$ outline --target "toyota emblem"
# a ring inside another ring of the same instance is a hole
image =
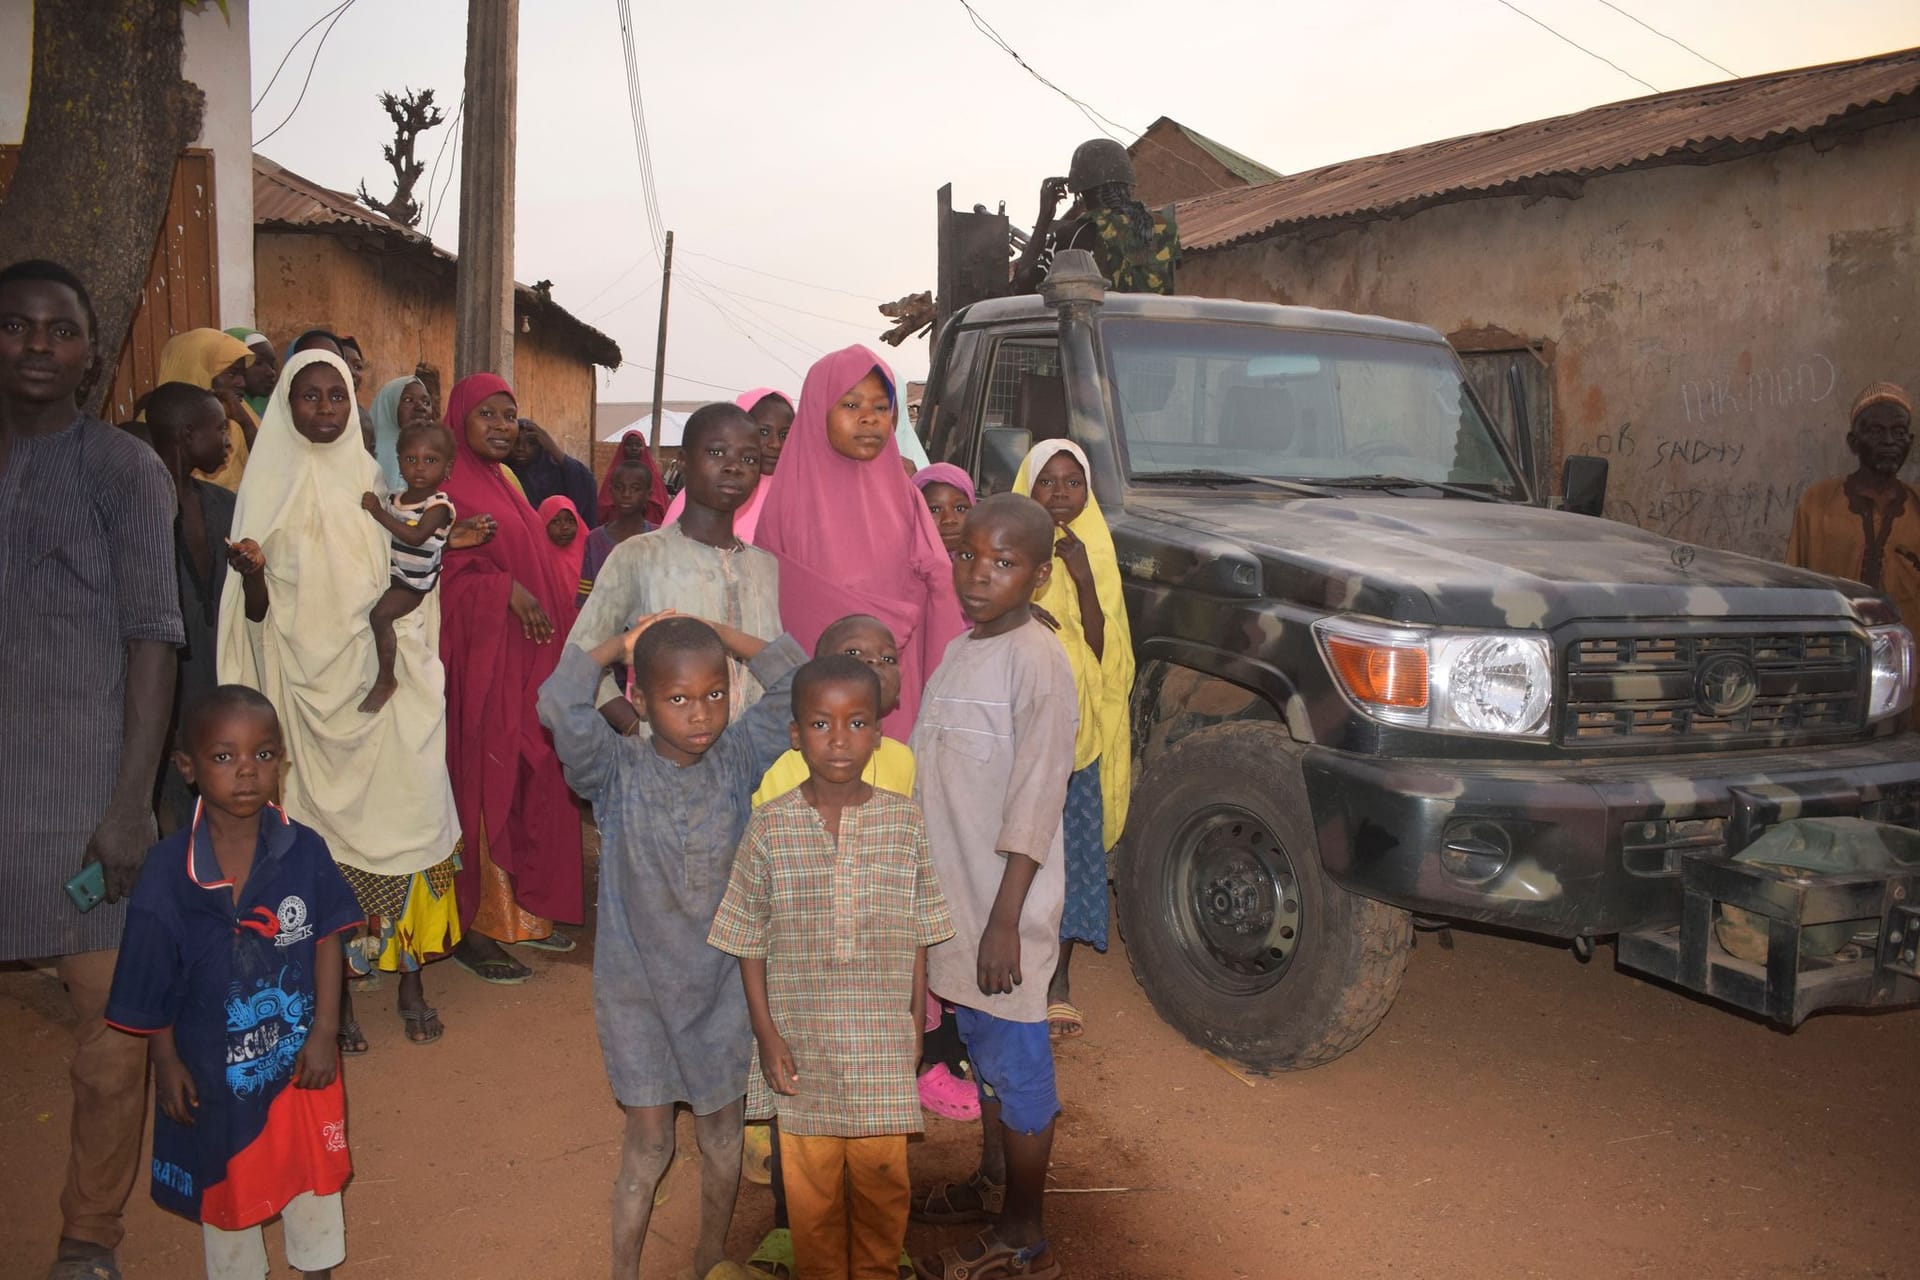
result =
[[[1738,715],[1752,704],[1758,694],[1758,677],[1754,664],[1743,654],[1723,653],[1707,657],[1697,668],[1694,685],[1696,705],[1702,714],[1712,719],[1723,719]]]

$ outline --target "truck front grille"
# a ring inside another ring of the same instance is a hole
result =
[[[1677,634],[1579,639],[1565,646],[1565,697],[1559,723],[1560,740],[1568,745],[1664,739],[1722,743],[1741,740],[1773,740],[1857,730],[1863,726],[1866,688],[1865,645],[1849,632],[1700,635]]]

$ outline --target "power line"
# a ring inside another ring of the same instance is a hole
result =
[[[832,286],[819,284],[773,273],[720,258],[714,255],[692,250],[680,250],[684,255],[697,256],[739,270],[807,288],[844,295],[862,301],[877,304],[883,300]]]
[[[665,223],[659,205],[634,43],[629,0],[615,0],[621,36],[628,93],[628,100],[642,185],[643,203],[656,258],[660,253]]]
[[[451,140],[458,130],[464,111],[466,96],[464,91],[457,107],[455,115],[448,125],[448,131],[444,136],[428,174],[428,236],[437,217],[437,212],[434,188],[439,175],[439,167]]]
[[[439,214],[443,211],[447,193],[450,189],[458,164],[458,153],[456,152],[454,160],[448,165],[445,179],[433,203],[433,208],[427,228],[427,234],[430,239]],[[457,137],[463,126],[463,118],[465,94],[451,126],[450,133],[443,140],[443,152],[451,139]]]
[[[1509,0],[1496,0],[1502,5],[1590,57],[1602,62],[1656,94],[1662,92],[1657,87],[1635,75],[1611,60],[1575,41],[1540,19],[1520,8]]]
[[[700,274],[687,270],[689,277],[730,299],[730,309],[757,326],[769,336],[778,339],[791,348],[803,361],[810,363],[817,357],[821,344],[801,337],[744,303],[739,298]]]
[[[257,111],[277,81],[279,75],[293,54],[309,34],[323,22],[351,4],[355,0],[344,0],[341,4],[323,13],[311,24],[301,34],[286,51],[259,97],[252,104],[250,111]]]
[[[606,309],[589,318],[588,323],[597,323],[615,314],[659,288],[661,283],[657,278],[650,281],[639,290],[616,305]]]
[[[1120,124],[1062,88],[1039,72],[1018,53],[1003,36],[975,10],[969,0],[958,0],[973,26],[1010,57],[1034,79],[1072,104],[1097,130],[1116,141],[1121,141],[1120,137],[1109,130],[1108,125],[1125,133],[1137,136],[1142,131]]]
[[[334,27],[357,0],[347,0],[335,11],[332,20],[319,38],[304,81],[296,101],[286,117],[263,137],[254,140],[251,145],[256,149],[276,134],[290,122],[302,104],[324,46]]]
[[[697,282],[688,279],[687,286],[695,296],[703,301],[717,313],[729,327],[733,329],[763,354],[780,364],[796,377],[801,377],[800,371],[784,359],[761,344],[757,338],[737,321],[733,313],[728,310]]]
[[[1597,0],[1605,7],[1617,13],[1659,37],[1677,46],[1701,61],[1725,73],[1732,78],[1740,78],[1738,73],[1702,53],[1698,50],[1648,23],[1609,0]]]
[[[744,388],[728,386],[668,371],[664,377],[688,382],[697,385],[734,394],[741,392]],[[654,367],[628,363],[623,363],[621,367],[624,370],[630,369],[648,373],[654,372]]]
[[[863,329],[873,328],[873,322],[849,320],[845,318],[811,311],[780,302],[742,293],[716,284],[709,280],[699,277],[710,286],[739,301],[756,302],[812,318]]]

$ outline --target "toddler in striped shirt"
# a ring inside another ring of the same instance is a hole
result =
[[[452,469],[455,448],[449,429],[439,422],[409,424],[400,431],[396,444],[399,467],[406,489],[385,499],[370,491],[363,495],[362,506],[391,536],[391,582],[370,611],[369,620],[374,638],[378,666],[375,682],[358,708],[364,713],[373,714],[388,701],[398,686],[394,671],[397,647],[394,624],[413,611],[438,582],[443,552],[457,514],[451,500],[439,489]]]

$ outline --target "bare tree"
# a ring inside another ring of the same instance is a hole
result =
[[[425,163],[415,159],[415,143],[419,136],[444,122],[444,113],[433,105],[434,91],[430,87],[417,92],[407,89],[401,97],[385,91],[378,100],[395,125],[394,143],[383,145],[383,156],[394,172],[395,190],[391,199],[380,201],[370,194],[364,181],[359,185],[358,198],[369,207],[404,225],[417,226],[421,216],[421,206],[412,196],[413,188],[425,170]]]
[[[33,53],[27,117],[16,171],[0,213],[0,262],[38,256],[60,261],[87,282],[99,315],[98,350],[109,373],[137,309],[165,212],[177,155],[199,133],[205,94],[180,76],[184,43],[181,0],[38,0],[33,6]],[[96,412],[109,387],[101,377],[85,392],[85,409]]]

